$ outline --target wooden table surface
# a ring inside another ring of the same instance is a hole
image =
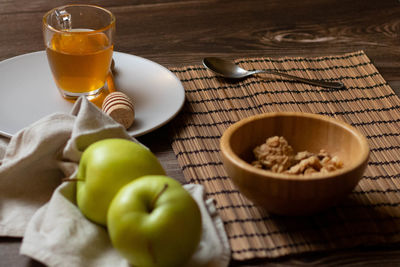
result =
[[[107,8],[115,14],[117,21],[117,33],[115,50],[147,58],[168,67],[202,63],[201,59],[206,56],[219,56],[231,59],[242,57],[259,56],[279,57],[284,56],[313,56],[337,54],[359,50],[364,50],[392,88],[399,94],[400,88],[400,1],[389,0],[225,0],[105,0],[101,1],[85,1],[86,3],[97,4]],[[0,0],[0,60],[35,51],[43,50],[41,18],[45,12],[54,7],[69,3],[62,0],[47,1],[43,0]],[[331,265],[400,265],[400,245],[388,245],[377,247],[366,247],[343,251],[316,253],[287,257],[279,259],[261,259],[244,262],[231,262],[232,266]],[[160,160],[170,176],[183,180],[183,175],[171,148],[168,132],[169,124],[138,139],[150,148]],[[0,242],[0,266],[41,266],[41,264],[18,254],[21,239],[1,237]]]

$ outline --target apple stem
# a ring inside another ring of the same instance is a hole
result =
[[[67,178],[63,178],[62,181],[63,182],[71,182],[84,181],[81,179],[75,178],[71,178],[65,177]]]
[[[158,200],[161,195],[165,192],[168,187],[168,185],[169,184],[165,183],[163,188],[161,190],[154,198],[151,203],[151,209],[153,209],[157,200]]]

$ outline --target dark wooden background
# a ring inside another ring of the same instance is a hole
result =
[[[400,2],[395,0],[208,0],[186,0],[182,1],[164,0],[105,0],[101,1],[85,1],[85,3],[98,4],[111,10],[117,18],[117,34],[115,50],[147,58],[168,67],[202,63],[201,59],[206,56],[219,56],[231,59],[240,57],[261,56],[279,57],[284,56],[313,56],[337,54],[359,50],[364,50],[389,84],[399,94],[400,88]],[[43,50],[41,21],[43,14],[51,8],[76,1],[52,0],[0,0],[0,60],[35,51]],[[232,262],[231,266],[283,266],[324,265],[329,266],[346,265],[350,266],[373,265],[400,265],[400,244],[375,247],[370,247],[366,244],[363,248],[298,255],[274,260],[265,259],[243,262]],[[167,125],[138,139],[147,146],[158,156],[169,175],[181,180],[183,176],[171,148]],[[42,266],[36,262],[18,254],[21,239],[1,237],[0,242],[0,266]],[[0,90],[8,90],[0,86]]]

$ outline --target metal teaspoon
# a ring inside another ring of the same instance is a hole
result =
[[[303,78],[272,70],[255,70],[251,71],[243,69],[234,63],[220,58],[214,57],[208,57],[203,59],[203,65],[217,74],[224,77],[229,78],[237,79],[242,78],[256,74],[261,73],[267,73],[282,76],[287,78],[305,83],[323,87],[334,88],[338,89],[344,87],[344,84],[341,82],[329,82],[318,80]]]

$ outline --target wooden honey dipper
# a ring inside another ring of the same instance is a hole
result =
[[[115,88],[112,71],[113,71],[113,66],[107,78],[107,81],[109,93],[105,98],[102,104],[102,110],[116,121],[122,125],[127,129],[133,124],[135,117],[134,105],[130,98],[125,94],[121,92],[117,92]]]

